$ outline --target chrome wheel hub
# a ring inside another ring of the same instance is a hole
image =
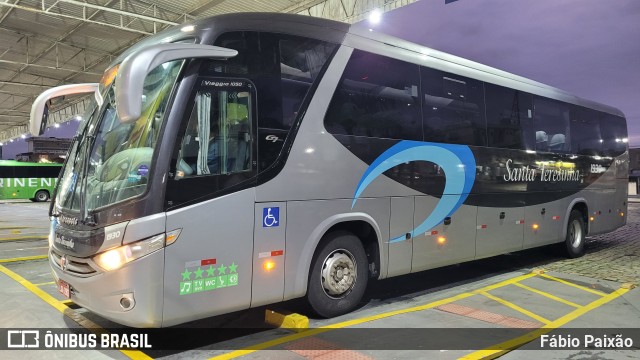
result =
[[[576,248],[579,247],[582,241],[582,231],[583,231],[579,221],[578,220],[574,220],[571,224],[569,228],[569,236],[572,247]]]
[[[338,249],[329,254],[323,263],[321,278],[322,286],[324,291],[329,297],[336,298],[341,298],[347,295],[351,290],[355,284],[357,279],[357,267],[355,259],[351,253],[344,249]]]

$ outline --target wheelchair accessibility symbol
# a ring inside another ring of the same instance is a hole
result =
[[[275,227],[279,226],[279,207],[274,207],[270,208],[263,208],[263,222],[262,226],[265,227]]]

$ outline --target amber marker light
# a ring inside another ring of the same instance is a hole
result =
[[[534,224],[536,223],[532,224],[532,229],[534,230],[538,230],[539,228],[539,224]]]
[[[274,269],[275,269],[275,262],[271,260],[267,260],[267,261],[263,263],[263,267],[265,271],[270,271]]]
[[[624,216],[624,212],[620,212],[620,216]]]
[[[439,245],[441,245],[445,244],[446,240],[446,237],[442,236],[441,236],[437,238],[437,241]]]
[[[592,221],[596,220],[595,219],[595,217],[594,216],[590,216],[589,220]]]
[[[118,64],[106,70],[103,75],[100,81],[100,85],[104,88],[104,87],[108,87],[114,80],[118,72],[119,67],[120,65]]]
[[[171,231],[166,234],[165,243],[167,246],[175,242],[180,234],[181,230],[182,229],[177,229],[172,231]]]

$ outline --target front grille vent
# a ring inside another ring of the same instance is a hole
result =
[[[98,274],[98,271],[94,267],[94,266],[89,259],[78,258],[66,255],[65,268],[62,268],[61,263],[63,254],[54,249],[51,249],[51,259],[55,266],[59,269],[71,274],[81,277],[89,277]]]

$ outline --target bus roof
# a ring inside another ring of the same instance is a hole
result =
[[[43,163],[25,162],[14,160],[0,160],[0,166],[14,166],[18,167],[33,166],[62,166],[62,164],[58,163]]]
[[[624,117],[623,113],[618,109],[607,105],[578,97],[560,89],[517,75],[470,60],[420,45],[375,31],[369,31],[365,28],[331,20],[302,15],[278,13],[234,13],[214,16],[175,26],[142,40],[118,56],[109,67],[120,63],[130,54],[140,49],[154,44],[192,39],[200,43],[213,44],[215,34],[228,31],[265,31],[304,36],[342,44],[347,36],[360,39],[349,43],[369,43],[368,47],[386,48],[386,53],[396,51],[399,58],[404,53],[410,52],[423,57],[427,55],[428,61],[414,61],[420,57],[413,58],[411,62],[424,65],[430,64],[455,65],[481,77],[485,81],[582,106],[614,115]],[[184,31],[189,25],[193,25],[193,31]]]

